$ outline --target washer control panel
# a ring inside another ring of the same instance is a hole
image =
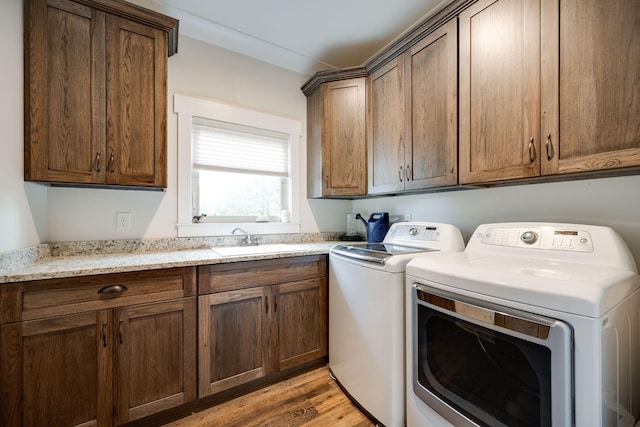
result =
[[[440,240],[441,236],[437,226],[429,226],[409,224],[397,224],[391,231],[389,239],[385,238],[387,242],[394,240],[407,240],[426,241],[431,242]]]
[[[399,222],[392,224],[382,243],[422,249],[459,252],[464,250],[465,246],[462,235],[457,227],[449,224],[430,222],[418,222]]]
[[[593,244],[590,234],[586,231],[575,229],[562,229],[549,227],[529,228],[495,227],[487,230],[481,237],[481,244],[514,247],[538,249],[570,251],[581,252],[593,252]]]

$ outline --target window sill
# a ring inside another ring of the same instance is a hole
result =
[[[284,223],[270,222],[268,223],[199,223],[177,224],[178,237],[199,237],[216,236],[231,235],[232,230],[237,227],[241,228],[252,235],[269,234],[276,234],[299,233],[301,225],[297,223]]]

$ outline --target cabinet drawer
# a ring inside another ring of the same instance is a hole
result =
[[[0,289],[2,324],[81,312],[112,308],[127,305],[159,301],[195,295],[195,267],[179,268],[70,278],[45,280],[4,285]]]
[[[204,294],[284,283],[323,277],[327,276],[327,255],[322,255],[297,257],[218,264],[198,267],[199,294]]]

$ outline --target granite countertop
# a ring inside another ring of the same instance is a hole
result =
[[[16,282],[81,276],[168,268],[267,259],[323,254],[328,254],[331,247],[339,242],[333,241],[322,241],[318,242],[307,242],[288,244],[285,251],[256,254],[249,254],[220,257],[211,247],[203,248],[134,253],[117,253],[98,255],[86,254],[74,255],[46,256],[25,265],[21,265],[6,272],[0,272],[0,283],[12,283]]]

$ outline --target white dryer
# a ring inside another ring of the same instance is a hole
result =
[[[407,407],[408,427],[431,426],[529,426],[632,427],[640,417],[640,281],[633,258],[623,240],[611,228],[573,224],[520,223],[479,225],[463,253],[440,253],[412,260],[407,266]]]

